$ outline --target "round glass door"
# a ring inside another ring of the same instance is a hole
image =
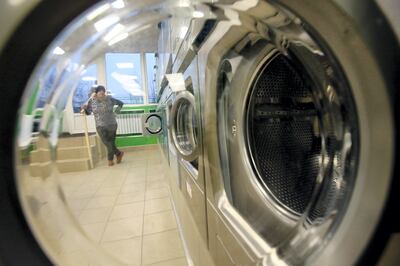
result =
[[[147,131],[151,134],[156,134],[160,133],[162,129],[162,125],[161,118],[159,115],[155,114],[148,116],[145,123],[145,127]]]
[[[196,113],[195,108],[195,103],[194,96],[190,92],[186,91],[178,94],[176,98],[175,102],[172,108],[171,115],[172,136],[174,144],[177,150],[181,157],[188,161],[192,161],[197,158],[198,154],[198,125]]]

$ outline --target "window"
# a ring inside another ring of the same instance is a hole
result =
[[[106,72],[107,84],[106,88],[108,93],[113,97],[120,100],[126,104],[144,104],[144,91],[142,85],[140,54],[134,53],[107,53],[105,58],[106,60]]]
[[[97,69],[96,65],[90,65],[81,75],[81,77],[77,85],[77,87],[73,97],[73,107],[74,113],[79,113],[82,105],[87,101],[90,96],[91,90],[91,89],[97,82]]]
[[[147,53],[145,54],[146,60],[147,77],[148,95],[148,103],[156,103],[157,99],[156,82],[156,61],[155,54],[153,53]]]

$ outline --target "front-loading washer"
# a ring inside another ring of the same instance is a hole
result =
[[[196,56],[189,65],[183,74],[185,82],[185,90],[178,93],[172,108],[171,131],[173,142],[178,152],[179,162],[179,171],[181,179],[180,196],[176,198],[183,201],[182,207],[178,212],[178,216],[180,220],[184,238],[187,244],[189,254],[194,265],[203,265],[208,253],[207,248],[208,243],[205,194],[204,179],[204,169],[202,148],[202,132],[201,127],[199,97],[197,58]]]
[[[222,5],[220,11],[226,19],[218,22],[215,30],[199,52],[199,73],[206,75],[200,82],[204,127],[204,153],[210,250],[217,264],[226,265],[278,264],[345,265],[372,263],[380,259],[389,240],[399,229],[393,213],[399,187],[395,162],[398,148],[396,140],[397,115],[392,101],[397,95],[395,74],[398,70],[399,45],[389,25],[379,29],[361,18],[354,8],[358,2],[352,2],[353,8],[335,1],[320,3],[285,1],[257,1],[253,4],[245,2]],[[363,10],[376,20],[385,20],[375,4],[369,3]],[[384,40],[378,46],[377,39]]]

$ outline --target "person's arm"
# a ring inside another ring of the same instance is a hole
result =
[[[111,96],[111,100],[113,104],[113,105],[117,105],[117,108],[115,109],[115,113],[120,113],[121,110],[123,106],[123,102],[112,97]]]
[[[92,103],[93,97],[90,97],[87,102],[82,105],[81,109],[81,113],[85,112],[87,115],[91,113],[92,109]]]

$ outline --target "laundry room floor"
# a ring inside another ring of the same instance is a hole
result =
[[[127,265],[180,266],[187,265],[183,246],[177,224],[168,186],[164,176],[165,172],[161,163],[161,154],[158,148],[150,150],[138,150],[131,152],[126,152],[122,163],[109,167],[105,158],[95,166],[96,168],[86,172],[81,172],[62,174],[59,180],[69,205],[82,228],[93,240]],[[81,251],[68,251],[64,250],[62,255],[69,257],[69,261],[76,261],[77,265],[96,265],[88,261],[82,261]],[[68,238],[67,235],[60,238]]]

